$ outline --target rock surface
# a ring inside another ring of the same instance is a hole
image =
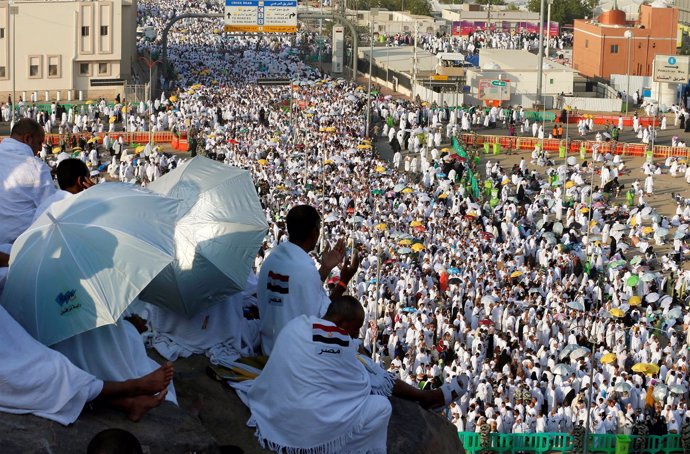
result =
[[[29,415],[13,415],[0,413],[0,454],[36,454],[41,453],[62,454],[85,453],[89,442],[94,435],[103,430],[115,427],[131,431],[140,441],[145,451],[152,454],[225,453],[263,454],[270,452],[260,447],[251,428],[245,425],[250,414],[235,393],[206,375],[207,358],[199,355],[175,361],[175,384],[180,407],[167,403],[149,413],[138,423],[129,422],[122,413],[108,409],[86,410],[75,424],[65,427],[47,420]],[[393,398],[393,409],[388,435],[388,452],[398,454],[457,454],[461,450],[455,427],[442,417],[422,409],[415,403]],[[230,445],[241,447],[242,451],[230,449]],[[153,353],[154,359],[162,360]]]

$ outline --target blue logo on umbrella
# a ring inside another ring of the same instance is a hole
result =
[[[668,63],[672,65],[676,64],[676,58],[674,57],[669,57],[668,59]]]

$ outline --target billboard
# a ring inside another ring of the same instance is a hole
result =
[[[478,93],[477,98],[481,100],[487,100],[510,101],[510,81],[506,80],[484,79],[479,79],[478,84]]]
[[[687,83],[690,64],[690,56],[666,55],[656,55],[654,59],[654,65],[653,78],[654,82],[677,83]]]
[[[226,0],[224,24],[224,31],[229,32],[296,33],[297,29],[297,0]]]

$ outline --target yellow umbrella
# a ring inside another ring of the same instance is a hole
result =
[[[371,141],[366,139],[362,139],[361,142],[363,144],[371,144]]]
[[[93,100],[87,100],[86,103],[87,105],[91,105],[95,103],[94,102]]]
[[[332,160],[328,159],[323,162],[328,165],[328,164],[332,164],[333,162]]]
[[[659,373],[659,368],[656,364],[646,363],[636,363],[632,368],[632,370],[639,373],[643,373],[646,375],[653,375]]]
[[[364,89],[364,87],[362,86],[358,86],[357,85],[356,90],[363,91]]]
[[[451,149],[446,147],[447,148],[443,148],[442,147],[441,152],[443,152],[447,153],[451,151]]]
[[[648,369],[646,368],[647,364],[645,363],[638,363],[632,366],[632,370],[635,372],[643,373]]]
[[[97,137],[93,137],[91,138],[86,142],[89,144],[96,143],[98,142],[98,138]]]
[[[410,227],[415,227],[424,225],[420,222],[421,221],[416,220],[410,223]]]
[[[511,273],[511,278],[514,278],[519,277],[523,275],[523,272],[519,271],[515,271]]]
[[[190,88],[193,90],[197,90],[201,88],[202,88],[202,84],[197,84],[199,83],[192,85]]]
[[[653,233],[654,229],[651,227],[647,226],[642,229],[642,231],[644,234],[648,234]]]
[[[584,207],[580,209],[580,212],[583,213],[587,213],[589,212],[589,208],[585,207]]]
[[[624,311],[619,308],[614,308],[609,311],[610,315],[617,318],[621,318],[625,316],[625,315]]]
[[[135,153],[140,153],[144,151],[145,150],[145,146],[141,145],[135,148]]]
[[[375,228],[380,231],[385,231],[387,229],[387,225],[384,223],[380,223],[376,225]]]
[[[400,192],[405,193],[412,193],[414,189],[407,187],[405,188]]]
[[[571,180],[570,180],[566,182],[565,187],[567,189],[571,188],[575,186],[575,182]]]
[[[124,106],[121,108],[121,112],[124,113],[128,112],[127,111],[127,107],[125,106]]]
[[[371,145],[365,144],[361,144],[357,146],[357,149],[362,150],[367,150],[372,148]]]
[[[326,129],[326,133],[327,132],[333,133],[336,132],[336,128],[334,127],[327,127]]]
[[[112,124],[116,122],[116,117],[114,116],[110,116],[109,119],[109,123]]]
[[[261,165],[265,165],[269,162],[265,159],[259,159],[257,162]]]
[[[660,369],[658,365],[650,363],[647,363],[646,366],[647,369],[645,373],[648,375],[653,375],[659,373]]]
[[[405,245],[403,246],[411,245],[412,243],[413,242],[409,239],[403,239],[399,241],[400,246],[401,245]]]
[[[385,172],[385,168],[382,166],[377,166],[375,169],[376,172],[379,173],[383,173]]]
[[[600,362],[604,364],[609,364],[614,362],[618,359],[617,358],[616,354],[612,353],[607,353],[601,357]]]
[[[178,101],[178,97],[174,95],[172,96],[170,96],[169,99],[173,103]]]
[[[61,147],[57,146],[59,147],[54,147],[52,150],[52,154],[58,154],[62,151]]]
[[[425,249],[425,246],[422,244],[420,243],[416,243],[412,245],[411,248],[414,252],[419,252]]]
[[[443,193],[438,196],[439,199],[446,199],[448,196],[448,194],[444,193]]]
[[[638,224],[637,223],[636,217],[633,216],[630,220],[631,226],[634,227]]]
[[[630,297],[628,301],[628,304],[631,306],[640,306],[641,304],[641,299],[639,296],[635,295],[631,297]]]
[[[593,219],[593,220],[590,221],[589,225],[590,229],[597,225],[597,221]]]

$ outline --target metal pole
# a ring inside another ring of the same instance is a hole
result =
[[[413,101],[414,102],[416,95],[417,74],[418,68],[417,48],[418,36],[418,24],[416,20],[414,23],[414,36],[413,59],[413,80],[411,90]]]
[[[153,123],[151,118],[153,115],[152,87],[152,66],[149,66],[149,123],[149,145],[153,145]]]
[[[554,0],[548,0],[547,17],[547,24],[546,43],[546,47],[545,51],[547,60],[549,58],[550,36],[550,26],[551,8],[553,1]]]
[[[13,128],[15,121],[15,112],[17,103],[16,94],[16,25],[16,21],[15,17],[18,12],[18,7],[14,5],[14,0],[10,0],[9,5],[9,12],[12,17],[12,93],[11,128]]]
[[[538,74],[537,87],[536,98],[538,103],[541,99],[542,95],[542,86],[543,64],[543,37],[544,29],[543,25],[544,19],[544,4],[545,0],[540,0],[540,17],[538,49]]]
[[[623,34],[627,38],[628,44],[627,69],[627,82],[626,93],[625,112],[626,116],[629,110],[630,90],[630,75],[631,55],[632,49],[631,44],[631,40],[633,36],[632,31],[628,30]]]
[[[370,46],[368,78],[367,102],[366,123],[366,127],[365,136],[369,137],[370,126],[371,118],[371,93],[372,77],[373,55],[373,44],[374,38],[373,34],[374,30],[374,17],[373,10],[370,14]]]

